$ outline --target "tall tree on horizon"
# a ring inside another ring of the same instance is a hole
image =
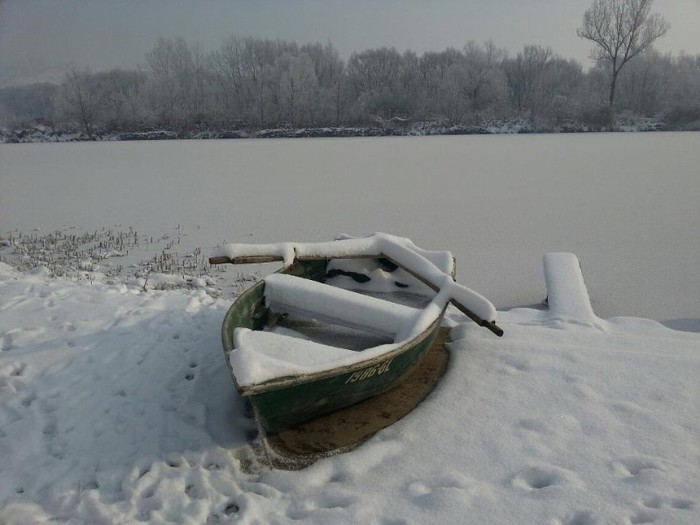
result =
[[[95,80],[95,76],[89,68],[72,65],[66,72],[61,87],[62,112],[66,118],[80,123],[83,130],[90,139],[94,139],[95,126],[101,106],[101,102]]]
[[[592,59],[609,65],[611,72],[609,99],[609,107],[612,108],[614,104],[616,84],[621,69],[633,58],[651,46],[655,40],[666,34],[670,25],[660,14],[650,12],[653,0],[594,0],[590,8],[585,12],[582,26],[576,30],[579,37],[590,40],[596,44],[590,55]]]

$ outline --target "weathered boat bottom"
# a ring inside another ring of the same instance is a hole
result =
[[[267,458],[272,468],[291,470],[303,469],[319,459],[354,449],[380,430],[389,426],[406,416],[424,399],[429,395],[445,372],[449,358],[449,353],[445,345],[448,340],[448,329],[443,327],[421,362],[407,377],[391,390],[379,395],[276,434],[262,434],[260,438],[266,451]]]

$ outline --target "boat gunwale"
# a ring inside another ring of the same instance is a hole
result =
[[[316,372],[288,375],[247,386],[241,386],[236,379],[230,360],[230,354],[235,348],[232,337],[232,333],[228,331],[231,316],[243,302],[246,296],[257,291],[258,287],[266,285],[263,279],[252,286],[239,295],[227,311],[222,324],[222,339],[224,352],[228,368],[238,392],[243,396],[247,397],[317,381],[351,373],[373,366],[389,359],[393,359],[410,350],[433,334],[440,326],[447,307],[447,303],[427,328],[414,336],[400,343],[398,347],[387,352],[355,363]],[[345,257],[343,258],[372,259],[384,257],[381,253],[379,257],[371,256]],[[275,273],[285,273],[293,266],[285,266]],[[330,261],[337,257],[315,259]],[[396,265],[407,271],[401,264]]]

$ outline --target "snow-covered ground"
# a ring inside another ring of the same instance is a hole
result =
[[[181,232],[181,253],[226,242],[325,241],[338,232],[361,234],[382,230],[409,236],[422,248],[451,250],[457,255],[458,279],[495,301],[505,336],[498,339],[451,309],[451,362],[446,376],[429,398],[410,415],[350,453],[323,460],[300,472],[270,471],[256,461],[249,445],[253,424],[231,382],[220,347],[219,328],[232,296],[215,292],[227,275],[174,289],[157,289],[132,276],[119,278],[84,267],[57,279],[44,267],[22,272],[0,262],[0,523],[289,523],[539,523],[556,524],[700,523],[700,339],[698,257],[700,135],[655,134],[651,136],[481,137],[208,143],[0,145],[0,233],[5,238],[62,228],[90,231],[118,224],[137,229],[153,250],[163,233]],[[580,258],[597,317],[581,319],[533,306],[546,296],[541,255],[551,251],[575,251]],[[647,316],[690,331],[673,330],[654,321],[619,315]],[[0,245],[5,258],[12,248]]]

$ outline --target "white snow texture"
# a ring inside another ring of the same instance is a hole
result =
[[[698,334],[672,331],[655,322],[629,318],[581,323],[549,310],[521,309],[498,313],[506,335],[499,339],[467,320],[456,310],[448,310],[452,328],[451,365],[439,387],[410,415],[350,453],[325,459],[302,471],[246,470],[253,456],[246,437],[253,425],[233,387],[220,350],[219,328],[229,300],[214,300],[200,290],[143,291],[135,287],[51,279],[41,272],[25,276],[0,263],[0,522],[9,524],[62,523],[350,523],[697,523],[700,518],[700,424],[696,415],[700,394],[700,340]]]

